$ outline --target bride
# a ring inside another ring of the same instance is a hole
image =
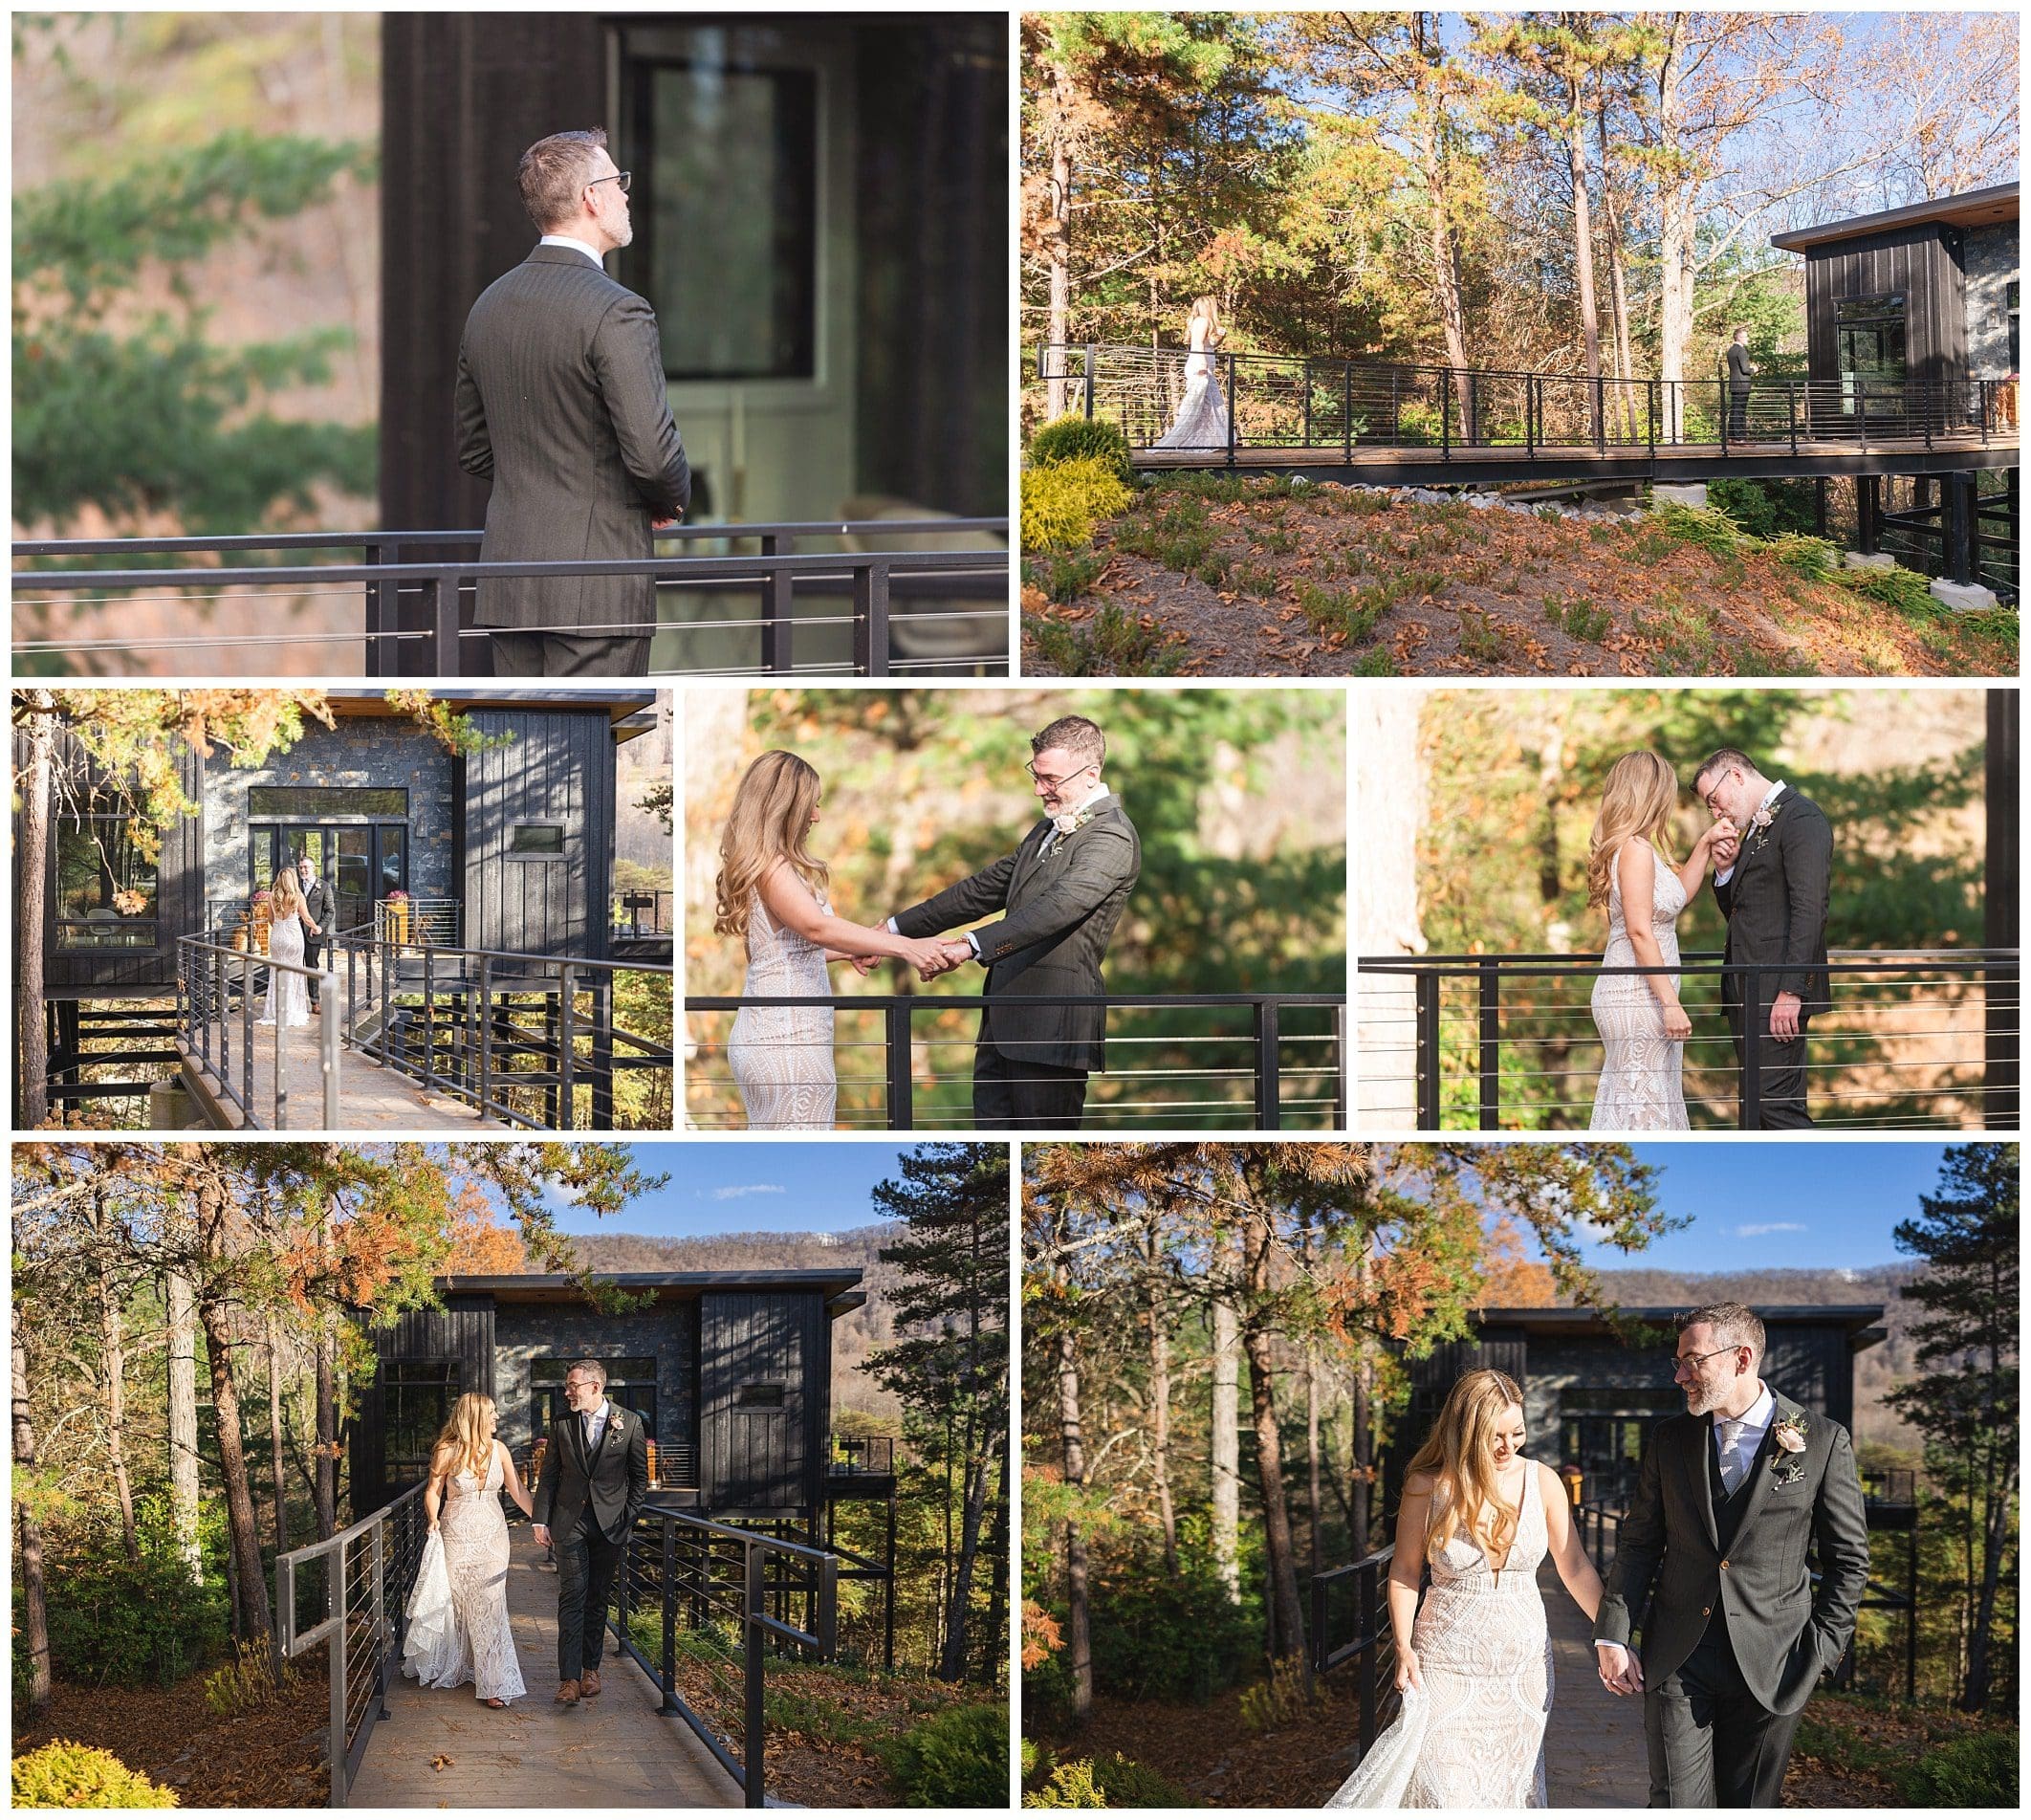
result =
[[[1714,843],[1727,824],[1715,823],[1701,834],[1683,866],[1675,866],[1664,844],[1679,790],[1671,765],[1654,752],[1639,751],[1620,757],[1609,771],[1590,840],[1587,869],[1589,906],[1606,906],[1609,934],[1602,967],[1678,967],[1677,919],[1700,888]],[[1604,974],[1597,978],[1591,998],[1592,1015],[1605,1053],[1589,1126],[1594,1130],[1688,1129],[1683,1085],[1683,1047],[1692,1029],[1679,999],[1677,973]]]
[[[807,838],[819,820],[820,779],[811,765],[791,752],[771,750],[753,761],[740,780],[721,841],[714,931],[744,937],[748,957],[743,998],[830,998],[829,963],[847,960],[864,975],[879,957],[899,957],[924,972],[944,966],[944,945],[853,924],[834,914],[825,895],[829,868],[808,852]],[[735,1015],[728,1055],[751,1129],[833,1129],[837,1107],[832,1006],[748,1004]]]
[[[1215,299],[1208,295],[1195,300],[1186,328],[1190,351],[1185,365],[1185,388],[1175,420],[1168,430],[1151,446],[1164,449],[1226,449],[1229,439],[1228,408],[1215,373],[1215,354],[1225,339]]]
[[[1327,1807],[1496,1809],[1547,1806],[1542,1743],[1552,1694],[1552,1652],[1536,1571],[1548,1553],[1566,1590],[1591,1620],[1603,1596],[1602,1581],[1580,1542],[1561,1482],[1550,1468],[1525,1458],[1521,1391],[1506,1373],[1482,1369],[1465,1373],[1452,1388],[1435,1427],[1406,1473],[1387,1592],[1403,1710]],[[1431,1583],[1420,1605],[1419,1584],[1428,1566]]]
[[[294,866],[278,870],[270,888],[271,918],[268,953],[271,960],[299,967],[304,963],[306,932],[315,935],[321,930],[310,917]],[[261,1024],[291,1028],[309,1024],[308,978],[288,966],[271,966]]]
[[[430,1533],[407,1612],[403,1671],[428,1686],[452,1688],[470,1678],[478,1699],[499,1710],[525,1692],[506,1602],[511,1543],[499,1495],[504,1487],[526,1517],[533,1507],[506,1447],[496,1438],[497,1414],[491,1397],[470,1392],[460,1395],[435,1444],[423,1500]]]

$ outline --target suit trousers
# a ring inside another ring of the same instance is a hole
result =
[[[314,970],[317,969],[324,947],[323,937],[311,935],[306,932],[304,939],[303,960],[305,966]],[[309,1002],[314,1010],[319,1005],[319,987],[314,971],[313,976],[308,982]]]
[[[490,633],[496,677],[644,677],[647,673],[650,645],[650,635],[580,635],[565,632],[493,630]]]
[[[596,1514],[588,1502],[566,1528],[553,1527],[558,1577],[558,1670],[560,1682],[578,1679],[583,1671],[599,1669],[603,1650],[607,1608],[626,1540],[610,1542],[601,1530]]]
[[[1770,1712],[1749,1692],[1736,1658],[1724,1618],[1716,1613],[1694,1650],[1678,1669],[1644,1694],[1651,1808],[1779,1808],[1793,1739],[1803,1711],[1783,1716]]]
[[[1767,1035],[1767,1023],[1757,1043],[1758,1065],[1758,1129],[1811,1129],[1815,1124],[1808,1111],[1805,1065],[1805,1034],[1782,1042]],[[1745,1048],[1739,1028],[1739,1007],[1734,1042],[1739,1066]]]
[[[991,1041],[976,1043],[973,1076],[973,1107],[978,1128],[984,1129],[1078,1129],[1082,1123],[1088,1071],[1010,1060]]]

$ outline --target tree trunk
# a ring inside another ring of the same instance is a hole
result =
[[[1358,1559],[1370,1551],[1369,1532],[1371,1527],[1374,1480],[1372,1404],[1372,1365],[1365,1355],[1357,1367],[1353,1396],[1353,1478],[1352,1494],[1354,1508],[1355,1552]]]
[[[44,960],[48,946],[47,899],[55,716],[54,693],[46,688],[29,691],[28,756],[20,781],[22,815],[15,855],[18,878],[15,962],[17,976],[17,1081],[20,1126],[27,1130],[41,1127],[49,1118],[47,1013],[44,993]]]
[[[1310,1571],[1315,1575],[1323,1570],[1323,1514],[1321,1508],[1321,1482],[1318,1377],[1319,1364],[1316,1348],[1308,1344],[1305,1364],[1307,1433]]]
[[[1696,186],[1691,177],[1677,171],[1683,132],[1681,91],[1686,14],[1673,12],[1667,27],[1665,51],[1657,75],[1659,142],[1665,176],[1660,179],[1660,335],[1659,361],[1661,434],[1674,441],[1682,439],[1684,420],[1682,389],[1692,327],[1693,242]]]
[[[1576,68],[1567,77],[1567,108],[1565,137],[1569,180],[1572,192],[1574,253],[1587,375],[1598,380],[1602,373],[1600,327],[1595,289],[1586,148],[1580,74]]]
[[[1009,1503],[1006,1469],[999,1493],[993,1501],[987,1533],[986,1552],[989,1560],[988,1609],[979,1658],[979,1679],[994,1685],[1005,1659],[1009,1605],[1008,1592]]]
[[[32,1491],[37,1462],[25,1343],[17,1309],[11,1332],[12,1456],[15,1477],[14,1499],[23,1630],[16,1646],[26,1651],[30,1659],[29,1702],[32,1713],[40,1714],[48,1707],[52,1694],[51,1662],[41,1536],[29,1500],[21,1495],[26,1485]]]
[[[1090,1625],[1088,1558],[1082,1531],[1077,1519],[1067,1520],[1065,1540],[1068,1619],[1068,1661],[1074,1683],[1074,1720],[1082,1724],[1091,1715],[1093,1689]],[[1082,1488],[1085,1469],[1081,1413],[1081,1378],[1076,1341],[1069,1327],[1059,1335],[1059,1363],[1063,1476],[1068,1489]]]
[[[1175,1512],[1169,1467],[1169,1344],[1163,1295],[1157,1274],[1159,1250],[1155,1227],[1151,1225],[1145,1228],[1146,1305],[1149,1346],[1152,1473],[1163,1534],[1166,1570],[1174,1580],[1179,1572]]]
[[[111,1237],[102,1195],[93,1195],[92,1203],[102,1383],[106,1407],[109,1462],[120,1513],[123,1549],[130,1563],[139,1567],[141,1560],[130,1479],[124,1449],[124,1359],[120,1304],[108,1249]]]
[[[1212,1308],[1213,1355],[1212,1365],[1211,1458],[1212,1497],[1211,1544],[1215,1570],[1232,1604],[1241,1604],[1239,1566],[1239,1317],[1232,1297],[1216,1287]]]
[[[318,1540],[327,1542],[337,1531],[337,1488],[338,1429],[337,1373],[337,1339],[332,1313],[321,1305],[318,1310],[314,1353],[316,1450],[316,1485],[314,1494]],[[326,1194],[319,1221],[318,1243],[324,1277],[331,1274],[336,1210],[331,1195]],[[338,1146],[327,1145],[323,1155],[327,1167],[336,1170],[338,1160]]]
[[[1625,381],[1633,382],[1636,377],[1633,362],[1622,230],[1609,146],[1607,86],[1605,78],[1598,84],[1596,99],[1598,134],[1603,183],[1604,225],[1609,275],[1616,374]],[[1629,384],[1618,388],[1624,398],[1626,436],[1632,442],[1638,439],[1638,416],[1634,384]]]
[[[1060,351],[1047,367],[1047,422],[1064,414],[1067,386],[1063,369],[1070,338],[1071,278],[1071,245],[1070,223],[1073,164],[1068,124],[1076,101],[1072,74],[1060,61],[1051,66],[1052,102],[1058,124],[1051,141],[1050,216],[1044,238],[1049,268],[1048,343]]]
[[[272,1656],[273,1646],[270,1611],[232,1363],[232,1337],[229,1308],[215,1287],[217,1276],[212,1272],[198,1292],[198,1314],[207,1344],[222,1479],[226,1497],[229,1550],[235,1571],[233,1591],[243,1643],[255,1643]],[[217,1185],[207,1183],[199,1190],[199,1236],[204,1257],[212,1264],[225,1261],[225,1195]]]
[[[203,1568],[199,1535],[200,1473],[195,1365],[194,1295],[189,1276],[172,1266],[165,1274],[167,1319],[167,1442],[169,1457],[172,1524],[178,1549],[185,1559],[194,1581],[202,1581]],[[185,1217],[180,1212],[171,1217],[180,1220]]]
[[[968,1671],[971,1600],[988,1495],[1002,1435],[990,1433],[976,1459],[970,1463],[966,1480],[960,1548],[950,1596],[943,1652],[938,1672],[940,1678],[955,1683],[964,1679]]]
[[[1466,372],[1469,365],[1457,252],[1452,229],[1447,164],[1445,103],[1438,80],[1447,55],[1438,38],[1434,14],[1411,14],[1411,42],[1423,67],[1413,84],[1414,134],[1427,205],[1427,248],[1430,275],[1447,349],[1447,364],[1452,368],[1462,437],[1472,441],[1475,427],[1471,423],[1473,397]]]
[[[276,1555],[289,1550],[288,1528],[279,1324],[272,1313],[266,1323],[271,1465]]]
[[[1271,1654],[1273,1660],[1303,1654],[1304,1637],[1276,1409],[1271,1338],[1267,1330],[1250,1322],[1243,1329],[1243,1347],[1249,1362],[1259,1495],[1263,1512]]]

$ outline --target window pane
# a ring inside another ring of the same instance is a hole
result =
[[[512,830],[509,849],[510,853],[557,855],[563,852],[563,830],[558,824],[518,824]]]
[[[248,796],[249,817],[337,817],[357,818],[382,817],[407,818],[408,793],[405,787],[331,787],[250,785]]]
[[[406,830],[399,827],[384,827],[380,831],[381,852],[381,874],[379,894],[383,897],[393,891],[406,889],[407,873],[405,857]]]
[[[398,1483],[425,1476],[433,1444],[461,1391],[462,1368],[458,1361],[389,1361],[382,1366],[383,1415],[383,1456],[390,1480]]]
[[[806,378],[815,375],[816,295],[817,79],[809,70],[733,70],[716,59],[643,65],[645,101],[639,112],[644,143],[637,183],[647,182],[636,214],[650,245],[649,295],[660,324],[666,373],[673,379]]]
[[[131,820],[116,816],[60,820],[56,833],[55,870],[57,946],[64,948],[155,947],[157,943],[158,867],[142,858],[135,845]]]

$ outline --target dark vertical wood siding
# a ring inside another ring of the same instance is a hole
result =
[[[460,1365],[460,1392],[493,1394],[494,1306],[491,1296],[479,1294],[448,1296],[444,1307],[405,1311],[390,1327],[370,1331],[377,1361],[376,1380],[362,1392],[352,1429],[351,1476],[355,1518],[363,1516],[386,1501],[389,1490],[384,1454],[383,1397],[378,1366],[390,1361],[456,1359]]]
[[[615,805],[614,741],[604,712],[482,710],[470,716],[482,733],[513,733],[511,743],[468,756],[462,788],[467,944],[500,951],[579,958],[605,958]],[[508,854],[513,829],[521,822],[554,822],[563,828],[563,859],[522,859]]]
[[[829,1330],[819,1293],[708,1292],[703,1299],[701,1326],[701,1493],[707,1510],[722,1512],[813,1511],[819,1501],[823,1442],[819,1427],[828,1410]],[[781,1410],[741,1409],[738,1400],[742,1385],[757,1382],[784,1385]]]
[[[1834,306],[1838,300],[1899,294],[1907,296],[1907,369],[1911,378],[1937,383],[1964,376],[1967,364],[1964,286],[1957,231],[1933,223],[1828,244],[1806,251],[1806,287],[1809,377],[1818,382],[1839,378]]]
[[[1853,1423],[1853,1369],[1846,1329],[1836,1326],[1786,1326],[1768,1329],[1766,1353],[1759,1371],[1766,1383],[1810,1412],[1823,1413],[1851,1431]]]
[[[1408,1410],[1395,1426],[1385,1458],[1385,1515],[1392,1516],[1399,1499],[1405,1471],[1435,1424],[1451,1387],[1469,1370],[1490,1369],[1503,1371],[1527,1391],[1528,1338],[1519,1328],[1490,1327],[1474,1338],[1442,1343],[1425,1359],[1409,1363],[1411,1392]]]
[[[153,950],[64,950],[55,947],[55,849],[58,818],[53,808],[45,900],[46,930],[45,988],[48,997],[168,997],[176,987],[177,937],[201,932],[204,919],[203,809],[164,831],[158,871],[158,944]],[[178,760],[184,791],[195,802],[202,802],[202,760],[180,745]],[[84,753],[74,737],[58,735],[55,762],[81,780],[87,768]],[[22,776],[28,754],[28,739],[17,730],[12,743],[16,778]],[[16,979],[21,943],[18,892],[14,898]],[[21,826],[21,802],[14,803],[14,842],[18,853]]]

